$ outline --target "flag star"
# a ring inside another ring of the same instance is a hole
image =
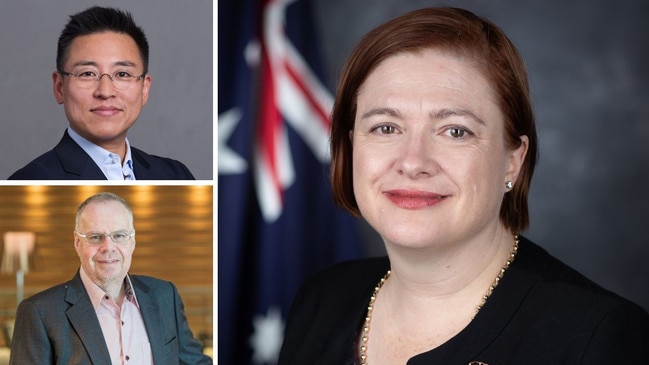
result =
[[[261,314],[254,317],[253,322],[254,328],[254,332],[250,339],[250,344],[253,349],[253,364],[274,364],[277,362],[283,339],[284,324],[281,315],[281,310],[277,307],[270,307],[266,315]]]
[[[227,142],[236,128],[242,117],[241,111],[237,108],[233,108],[219,115],[218,120],[218,175],[231,175],[244,173],[248,168],[248,164],[246,160],[229,147]]]
[[[261,57],[261,46],[260,42],[256,39],[251,39],[246,45],[244,49],[244,58],[246,62],[249,67],[254,68],[258,67]]]

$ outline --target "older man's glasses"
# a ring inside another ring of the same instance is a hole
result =
[[[111,240],[115,243],[122,243],[126,242],[131,238],[135,236],[135,231],[120,230],[106,233],[100,232],[90,232],[83,234],[75,231],[75,234],[84,239],[87,243],[95,245],[101,244],[105,241],[106,237],[110,237]]]
[[[129,89],[135,85],[137,81],[144,78],[146,74],[135,76],[126,71],[117,71],[111,75],[107,73],[100,74],[96,71],[90,70],[83,71],[75,74],[59,70],[59,73],[64,76],[68,76],[75,81],[75,85],[82,89],[86,89],[96,87],[104,76],[107,76],[111,81],[114,87],[121,90]]]

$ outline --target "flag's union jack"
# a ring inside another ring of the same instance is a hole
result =
[[[255,184],[263,216],[268,221],[274,221],[281,214],[282,208],[283,193],[294,181],[295,171],[287,138],[285,120],[300,136],[322,164],[328,162],[327,135],[329,128],[329,115],[333,102],[330,93],[313,73],[285,34],[286,8],[293,0],[266,0],[264,4],[261,44],[261,92],[259,114],[258,138],[255,150]]]
[[[328,147],[329,115],[333,99],[318,75],[320,60],[310,9],[310,2],[306,0],[220,0],[218,4],[218,211],[218,364],[272,364],[276,360],[281,340],[283,322],[297,289],[310,273],[336,261],[359,256],[361,244],[356,233],[356,223],[351,216],[334,207],[328,177]]]

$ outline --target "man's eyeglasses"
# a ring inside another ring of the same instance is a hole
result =
[[[75,230],[75,234],[84,239],[87,243],[92,244],[101,244],[105,241],[106,237],[110,237],[111,240],[115,243],[123,243],[129,240],[130,238],[135,236],[135,231],[119,230],[112,232],[107,233],[97,232],[90,232],[83,234],[76,231]]]
[[[60,75],[72,77],[72,80],[75,80],[78,87],[85,89],[94,87],[100,82],[103,76],[107,76],[111,80],[113,85],[117,89],[124,90],[133,86],[135,82],[145,77],[146,73],[138,76],[134,76],[125,71],[117,71],[111,75],[106,73],[100,74],[92,70],[84,71],[75,74],[59,70]]]

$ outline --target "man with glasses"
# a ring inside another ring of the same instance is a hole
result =
[[[147,39],[142,29],[135,24],[130,14],[114,8],[93,7],[72,16],[59,37],[56,64],[57,69],[53,74],[53,90],[57,102],[63,105],[69,125],[62,139],[54,149],[40,156],[12,175],[8,179],[33,180],[49,179],[54,180],[80,179],[85,180],[144,180],[195,179],[187,167],[179,161],[148,154],[131,146],[127,137],[128,130],[135,122],[147,101],[151,84],[151,76],[147,74],[149,50]]]
[[[11,352],[10,364],[156,364],[212,364],[212,360],[203,354],[201,344],[193,338],[184,313],[183,304],[173,283],[149,277],[128,274],[135,245],[135,233],[131,208],[121,197],[111,193],[100,193],[90,197],[80,205],[77,211],[74,235],[74,245],[81,262],[80,269],[71,281],[46,290],[22,301],[17,310]]]

